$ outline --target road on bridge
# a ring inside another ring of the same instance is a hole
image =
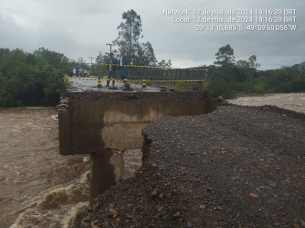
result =
[[[101,81],[102,85],[102,88],[98,88],[98,80],[93,78],[71,78],[69,79],[72,83],[69,90],[72,91],[96,91],[107,92],[122,91],[123,89],[123,82],[117,81],[116,81],[114,86],[118,88],[115,90],[110,89],[111,86],[112,88],[112,81],[110,81],[110,87],[106,87],[107,83],[107,81]],[[155,92],[161,91],[160,90],[160,89],[155,87],[147,86],[146,88],[142,88],[142,84],[136,84],[128,82],[130,83],[130,87],[135,91]]]

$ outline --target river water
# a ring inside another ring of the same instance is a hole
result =
[[[58,125],[57,111],[54,107],[48,108],[38,107],[36,108],[18,108],[0,109],[0,219],[0,228],[42,227],[46,228],[50,227],[55,228],[70,227],[77,213],[86,210],[88,206],[89,184],[86,175],[89,171],[89,155],[85,155],[63,156],[59,154]],[[134,172],[141,164],[141,150],[125,151],[125,170],[124,179],[132,176]]]
[[[302,113],[305,113],[305,93],[280,93],[278,94],[269,94],[262,96],[256,96],[240,97],[236,99],[228,100],[227,101],[232,104],[253,106],[273,105],[282,108]]]

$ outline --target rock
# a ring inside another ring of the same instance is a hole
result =
[[[180,217],[180,212],[178,212],[174,214],[173,217]]]
[[[87,217],[83,219],[83,221],[88,222],[92,221],[91,220],[91,216],[87,216]]]
[[[107,228],[109,227],[109,223],[108,222],[104,222],[102,225],[103,228],[105,228],[103,227]]]
[[[114,209],[114,204],[109,204],[109,208],[112,209]]]
[[[98,220],[96,220],[92,222],[91,221],[90,228],[98,228],[101,226],[98,226]]]
[[[294,224],[294,228],[300,228],[298,224]]]
[[[300,219],[299,221],[301,226],[301,227],[305,227],[305,222],[304,221]]]
[[[112,215],[116,214],[117,213],[115,209],[109,209],[109,213]]]
[[[258,195],[254,193],[250,193],[249,195],[253,198],[258,198]]]
[[[223,207],[217,207],[218,210],[222,211],[223,209]]]
[[[163,207],[164,206],[161,206],[157,209],[160,213],[162,211]]]
[[[150,193],[150,198],[152,198],[152,199],[156,197],[157,195],[156,189],[155,188],[151,194]]]
[[[159,196],[160,199],[163,199],[163,195],[162,192]]]
[[[96,204],[98,203],[94,204],[92,208],[93,212],[96,212],[98,208],[98,204]]]
[[[80,228],[88,228],[90,225],[90,223],[83,220],[82,221],[80,225]]]
[[[93,207],[88,207],[87,211],[90,213],[94,212],[93,211]]]
[[[188,221],[187,222],[187,227],[192,227],[192,223]]]
[[[119,224],[121,222],[121,218],[119,217],[117,218],[116,219],[116,224]]]
[[[200,209],[204,210],[205,208],[205,206],[204,205],[200,205]]]
[[[103,216],[98,215],[98,216],[95,217],[99,220],[97,221],[103,221]]]

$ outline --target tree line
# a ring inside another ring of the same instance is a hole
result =
[[[60,97],[59,90],[59,80],[61,73],[62,61],[65,74],[69,74],[70,67],[78,66],[84,69],[97,72],[106,70],[104,65],[95,65],[91,66],[85,63],[82,57],[79,58],[77,63],[62,54],[44,48],[40,48],[32,53],[27,53],[20,49],[10,50],[6,48],[0,48],[0,107],[27,106],[57,105]],[[297,65],[290,67],[283,67],[279,69],[262,71],[257,71],[260,66],[255,55],[250,56],[247,60],[235,60],[233,48],[228,44],[220,48],[215,55],[216,59],[213,65],[202,65],[198,66],[208,68],[208,76],[206,82],[199,84],[196,82],[178,84],[177,88],[208,90],[213,96],[217,96],[221,95],[225,98],[231,98],[238,94],[255,94],[289,92],[305,92],[305,72],[304,63],[301,67]],[[171,60],[158,62],[154,54],[154,50],[150,42],[142,43],[139,40],[141,36],[141,18],[133,9],[123,13],[122,19],[125,20],[118,27],[119,32],[117,37],[113,42],[119,47],[123,47],[130,56],[132,65],[151,66],[171,67]],[[106,63],[109,53],[100,52],[96,58],[96,63]],[[114,49],[113,53],[118,57],[119,55],[118,51]]]
[[[10,50],[6,48],[0,48],[0,107],[25,106],[53,106],[58,104],[60,96],[59,93],[59,85],[58,81],[61,74],[61,64],[62,58],[67,59],[64,55],[53,51],[49,51],[48,49],[40,48],[32,53],[27,53],[20,49]]]
[[[260,64],[256,63],[257,60],[255,55],[250,56],[248,60],[243,60],[235,61],[234,52],[233,48],[228,44],[218,49],[220,50],[215,54],[216,60],[213,65],[207,66],[209,75],[206,88],[208,89],[213,96],[217,96],[221,95],[225,98],[231,98],[238,94],[253,94],[276,93],[299,92],[305,92],[305,67],[299,68],[297,64],[291,67],[282,66],[280,69],[261,71],[256,70],[260,67]]]

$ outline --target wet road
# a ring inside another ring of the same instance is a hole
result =
[[[106,81],[102,81],[102,88],[97,88],[98,83],[97,79],[87,78],[72,78],[69,80],[73,83],[70,89],[71,91],[76,92],[91,91],[110,92],[122,92],[123,86],[123,82],[117,81],[115,83],[116,90],[112,90],[107,87],[106,88],[107,83]],[[142,88],[142,84],[136,84],[129,82],[131,85],[130,87],[132,88],[134,92],[140,91],[145,92],[159,92],[160,90],[161,89],[149,86],[145,87],[147,88]],[[110,82],[110,87],[112,86],[112,82]]]

